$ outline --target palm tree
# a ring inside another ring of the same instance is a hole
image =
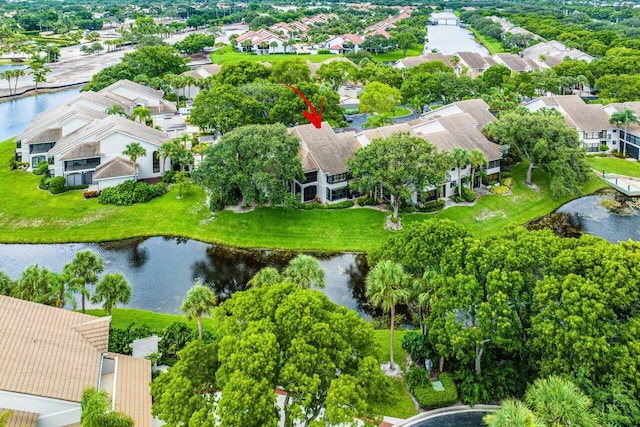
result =
[[[14,86],[14,95],[17,94],[17,85],[19,81],[19,78],[25,76],[26,74],[24,70],[22,69],[16,69],[14,70],[10,70],[13,74],[14,79],[15,77]]]
[[[9,421],[13,414],[13,412],[14,411],[6,409],[8,410],[2,410],[2,412],[0,415],[0,427],[5,427],[7,426]]]
[[[186,94],[187,99],[191,99],[191,88],[196,85],[197,80],[194,76],[188,75],[183,75],[182,77],[182,81],[183,87],[187,89],[187,96]]]
[[[117,104],[113,104],[113,105],[105,110],[105,113],[109,115],[113,115],[126,116],[126,113],[123,107]]]
[[[528,389],[525,395],[525,401],[538,417],[544,425],[557,427],[570,426],[592,427],[599,426],[598,419],[591,407],[591,400],[572,382],[556,376],[536,380]]]
[[[11,81],[14,77],[13,70],[6,70],[0,74],[0,78],[2,79],[6,79],[8,81],[9,95],[13,95]]]
[[[609,124],[614,124],[619,130],[624,124],[624,130],[625,136],[622,140],[623,150],[623,155],[626,156],[626,144],[625,140],[627,139],[628,126],[633,123],[640,123],[640,119],[636,115],[634,111],[626,107],[622,112],[616,112],[612,114],[609,120]]]
[[[395,371],[394,354],[394,328],[395,308],[397,304],[406,301],[409,296],[409,291],[403,287],[411,280],[409,275],[405,273],[401,264],[388,260],[379,262],[370,272],[365,279],[366,289],[365,294],[372,304],[383,309],[383,312],[390,312],[390,369]]]
[[[71,291],[72,286],[69,282],[68,277],[64,273],[60,274],[52,273],[51,276],[50,285],[52,293],[55,297],[55,306],[63,309],[67,303],[70,303],[75,310],[76,307],[76,302],[72,290]]]
[[[52,272],[45,268],[36,264],[28,267],[23,271],[20,277],[17,281],[11,292],[12,297],[20,299],[48,305],[54,305],[54,298],[51,286]]]
[[[376,128],[384,126],[393,123],[389,113],[383,113],[379,114],[372,114],[368,116],[366,121],[362,125],[363,128]]]
[[[534,413],[521,401],[514,399],[507,399],[502,402],[500,409],[483,417],[483,422],[489,427],[543,427],[543,424],[539,421]]]
[[[462,196],[461,178],[462,168],[466,167],[469,162],[469,153],[465,150],[461,148],[457,147],[452,150],[452,157],[455,167],[456,165],[458,175],[457,176],[458,195]]]
[[[116,307],[116,303],[128,304],[131,297],[131,287],[130,285],[121,273],[114,273],[110,274],[106,274],[96,287],[96,291],[92,299],[93,304],[103,302],[103,307],[108,315],[111,315],[112,309]]]
[[[150,109],[146,107],[142,106],[138,106],[133,109],[131,114],[130,119],[135,121],[137,118],[140,123],[147,123],[147,121],[151,119],[151,116]]]
[[[474,149],[469,152],[468,156],[468,160],[470,164],[471,168],[470,185],[470,189],[474,189],[474,182],[475,174],[476,170],[484,166],[488,166],[488,161],[485,155],[480,149]]]
[[[133,427],[135,422],[125,413],[111,411],[112,403],[110,396],[103,390],[99,391],[92,387],[89,387],[83,390],[81,404],[81,425],[84,427],[102,427],[106,426]]]
[[[300,254],[289,262],[288,266],[283,273],[283,277],[287,280],[298,285],[304,289],[309,289],[312,284],[319,288],[325,288],[325,283],[324,279],[325,273],[320,266],[318,260],[310,255]]]
[[[46,74],[52,71],[51,69],[43,66],[42,62],[32,61],[30,65],[31,70],[29,74],[33,75],[33,79],[35,84],[35,90],[39,89],[38,88],[38,83],[42,83],[46,82]]]
[[[164,143],[159,147],[158,154],[161,159],[161,171],[164,175],[165,169],[165,163],[167,158],[169,158],[173,161],[179,157],[179,147],[172,141]]]
[[[270,53],[274,53],[276,48],[278,47],[278,45],[277,40],[276,42],[275,40],[270,43],[270,47],[272,48],[272,52]]]
[[[198,326],[199,338],[202,339],[203,326],[202,325],[202,315],[211,313],[213,308],[217,302],[217,298],[213,291],[209,287],[202,284],[198,278],[193,287],[188,292],[180,309],[188,315],[189,319],[196,317],[198,321]]]
[[[80,291],[82,298],[81,303],[82,313],[85,313],[85,301],[89,293],[87,289],[87,285],[96,283],[98,280],[98,274],[105,270],[103,260],[91,251],[87,250],[76,253],[74,259],[64,267],[64,273],[73,285],[74,291]]]
[[[137,142],[132,142],[128,144],[122,154],[129,156],[131,162],[136,163],[137,158],[146,156],[147,152],[145,148],[141,144]]]
[[[15,284],[14,283],[4,272],[0,271],[0,295],[4,295],[6,296],[10,295],[12,289]]]
[[[276,269],[271,267],[265,267],[260,270],[247,282],[246,287],[257,287],[268,286],[280,283],[283,281],[282,277]]]

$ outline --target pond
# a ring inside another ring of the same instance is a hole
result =
[[[487,425],[481,420],[488,412],[469,411],[471,412],[464,412],[445,414],[435,416],[425,420],[410,424],[411,427],[482,427]]]
[[[180,306],[184,297],[196,278],[201,278],[214,290],[221,300],[228,298],[233,292],[245,289],[245,284],[261,268],[269,266],[282,270],[293,255],[267,251],[246,251],[208,244],[183,238],[154,237],[146,239],[132,239],[124,241],[94,244],[54,244],[50,245],[0,244],[0,269],[15,280],[26,267],[36,263],[58,272],[81,250],[92,250],[105,260],[105,272],[122,272],[132,286],[132,296],[129,307],[164,313],[181,314]],[[366,262],[354,254],[344,254],[321,259],[320,264],[325,272],[326,288],[321,290],[334,302],[357,311],[362,317],[369,317],[373,312],[365,305],[364,288],[364,278],[367,271]]]
[[[427,36],[428,40],[425,46],[425,51],[429,52],[435,49],[439,52],[445,55],[450,55],[459,52],[474,52],[484,56],[489,56],[488,50],[482,45],[475,41],[474,35],[469,30],[453,25],[427,25]]]
[[[75,88],[57,92],[45,93],[26,97],[13,100],[0,102],[0,117],[2,117],[3,125],[0,129],[0,142],[4,141],[23,132],[31,122],[34,117],[44,111],[66,101],[81,92],[79,88]],[[0,83],[6,85],[6,80],[0,82]]]

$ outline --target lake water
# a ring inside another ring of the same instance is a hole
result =
[[[35,95],[8,101],[4,101],[0,102],[0,118],[2,118],[2,125],[0,128],[0,142],[12,137],[18,135],[28,127],[34,117],[42,112],[62,103],[76,95],[80,92],[80,88],[75,88],[62,91]],[[2,80],[0,84],[7,84],[6,80]]]
[[[489,56],[488,50],[482,45],[476,42],[472,33],[468,30],[458,26],[448,25],[427,25],[427,35],[428,41],[425,45],[425,50],[429,53],[432,49],[436,49],[441,53],[445,55],[450,55],[458,52],[462,52],[466,51],[478,53],[484,56]]]
[[[65,264],[71,261],[77,251],[90,249],[105,260],[105,273],[122,272],[132,286],[132,298],[128,306],[163,313],[179,314],[181,302],[196,278],[200,278],[211,287],[222,300],[228,298],[233,292],[245,289],[245,284],[261,268],[269,266],[282,270],[292,256],[266,251],[243,251],[180,238],[153,237],[146,239],[132,239],[124,241],[98,244],[8,245],[0,244],[0,269],[14,279],[18,278],[23,270],[31,264],[40,264],[55,272],[61,272]],[[357,259],[356,254],[344,254],[319,260],[326,274],[325,279],[327,286],[322,291],[334,302],[357,311],[362,317],[367,317],[373,313],[365,304],[364,289],[364,278],[367,272],[365,263]]]

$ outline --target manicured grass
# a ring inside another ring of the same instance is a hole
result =
[[[145,325],[149,327],[153,330],[161,331],[172,323],[177,321],[187,323],[195,330],[197,330],[197,322],[195,319],[190,321],[186,316],[160,313],[137,309],[128,308],[118,309],[117,308],[112,311],[111,328],[124,329],[133,324],[137,326]],[[101,317],[106,316],[106,312],[101,309],[88,309],[85,314]],[[206,330],[213,330],[213,319],[210,317],[203,317],[203,328]]]
[[[0,144],[0,243],[40,243],[95,242],[161,235],[180,236],[207,242],[242,247],[334,252],[349,251],[367,252],[383,244],[392,232],[384,230],[384,219],[389,213],[373,209],[319,210],[293,210],[264,207],[240,214],[229,211],[211,213],[205,203],[205,192],[196,186],[182,199],[177,199],[177,188],[151,202],[125,207],[98,204],[97,199],[84,200],[80,190],[54,195],[36,188],[40,177],[21,171],[10,171],[6,166],[15,146],[11,140]],[[523,185],[526,164],[520,164],[513,169],[515,185],[511,196],[484,196],[473,206],[453,207],[434,214],[403,214],[404,225],[434,217],[452,219],[466,226],[475,236],[487,236],[496,233],[509,223],[522,224],[551,212],[570,199],[554,200],[549,197],[548,180],[540,171],[535,171],[533,180],[542,190],[538,193]],[[594,176],[584,188],[584,194],[590,194],[607,185]]]
[[[392,117],[402,117],[411,114],[412,112],[410,109],[402,107],[395,107],[393,111],[393,113]]]
[[[390,338],[390,330],[386,329],[375,329],[376,339],[380,349],[379,358],[380,363],[388,363],[390,358],[389,346]],[[406,353],[402,346],[402,340],[408,331],[406,330],[394,330],[394,360],[403,372],[406,364]]]
[[[271,63],[298,58],[311,61],[312,62],[321,62],[327,59],[342,55],[328,54],[302,55],[290,54],[278,54],[260,55],[244,52],[234,52],[230,45],[215,51],[210,54],[213,64],[223,64],[229,62],[235,62],[243,60],[254,62],[267,62]]]
[[[627,160],[614,157],[603,157],[591,156],[587,158],[589,163],[592,168],[600,172],[605,171],[608,173],[612,173],[634,177],[640,177],[640,162]]]
[[[490,54],[491,55],[498,53],[506,52],[501,43],[502,42],[491,37],[487,37],[481,34],[477,31],[471,27],[468,27],[469,30],[472,31],[477,41],[486,47]]]
[[[389,52],[378,54],[374,54],[373,57],[374,61],[379,62],[393,62],[397,61],[406,57],[415,56],[421,55],[424,47],[422,44],[414,44],[411,48],[407,49],[406,55],[403,54],[403,50],[397,50]]]
[[[392,417],[405,419],[417,415],[418,412],[407,390],[406,384],[403,379],[391,378],[391,387],[388,393],[391,397],[391,402],[384,404],[372,403],[372,407],[377,412]]]

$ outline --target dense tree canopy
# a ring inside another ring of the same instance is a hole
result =
[[[257,203],[262,204],[282,203],[288,193],[284,183],[295,178],[302,179],[302,169],[299,154],[299,142],[297,138],[289,134],[283,125],[251,125],[238,128],[224,135],[218,143],[212,145],[206,149],[204,161],[194,173],[194,178],[208,189],[215,203],[234,204],[240,199],[242,205]]]

